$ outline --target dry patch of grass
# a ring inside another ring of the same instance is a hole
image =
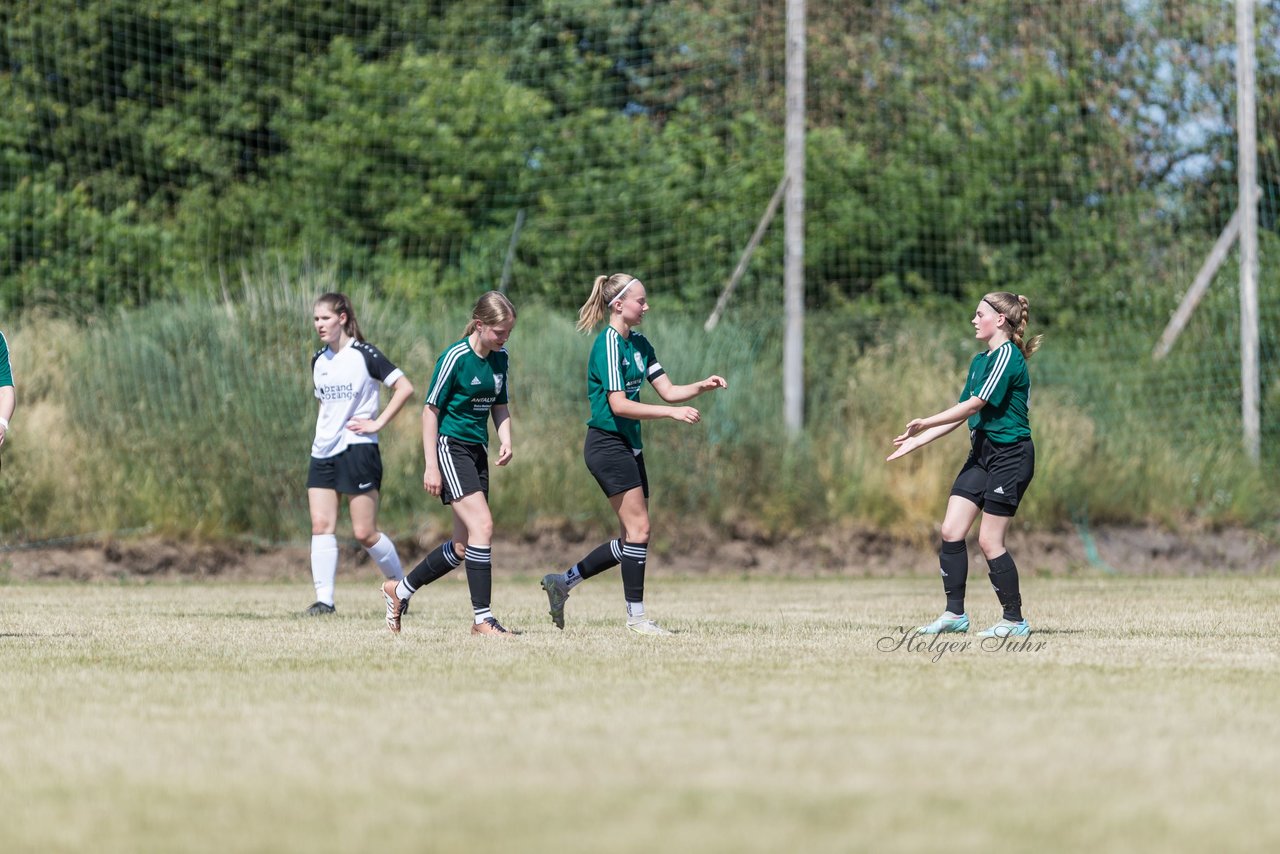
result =
[[[551,627],[535,578],[497,579],[495,613],[525,634],[507,643],[471,639],[465,583],[451,578],[418,595],[399,639],[386,634],[373,581],[341,587],[337,616],[318,620],[293,617],[309,597],[295,584],[13,585],[0,587],[0,849],[8,851],[434,850],[609,851],[947,850],[1270,850],[1280,839],[1280,818],[1268,805],[1275,762],[1274,711],[1280,704],[1275,651],[1278,579],[1032,580],[1026,586],[1029,617],[1038,630],[1025,649],[983,649],[971,635],[968,647],[894,647],[899,628],[930,619],[940,605],[936,582],[917,580],[655,580],[647,596],[651,613],[679,634],[656,641],[624,633],[618,578],[606,575],[574,591],[564,633]],[[995,597],[975,583],[969,610],[979,624],[996,619]]]

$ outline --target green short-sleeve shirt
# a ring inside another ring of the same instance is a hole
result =
[[[465,337],[447,348],[437,360],[425,403],[436,407],[439,412],[439,433],[461,441],[488,446],[487,421],[493,406],[508,404],[508,377],[509,357],[505,348],[491,352],[482,359],[472,348]]]
[[[3,333],[0,333],[0,387],[6,387],[14,385],[7,341]]]
[[[1030,379],[1026,361],[1020,349],[1011,342],[1007,341],[995,349],[976,354],[970,365],[964,389],[959,400],[962,402],[976,396],[986,401],[986,405],[967,420],[970,430],[982,430],[992,442],[1008,443],[1030,437],[1029,411]]]
[[[643,335],[633,330],[626,338],[611,326],[602,330],[593,343],[588,363],[587,390],[592,413],[587,425],[622,436],[634,450],[642,449],[641,425],[638,420],[616,416],[608,405],[609,392],[623,391],[629,400],[638,401],[641,387],[646,379],[651,383],[665,373],[657,358],[653,347]]]

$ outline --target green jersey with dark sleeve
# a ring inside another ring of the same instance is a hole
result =
[[[640,421],[615,415],[609,406],[608,397],[610,392],[623,391],[629,400],[637,401],[643,384],[646,379],[651,383],[666,373],[657,359],[652,346],[643,335],[633,330],[626,338],[610,325],[595,338],[590,354],[587,373],[587,390],[592,413],[587,425],[619,435],[636,451],[642,448]]]
[[[3,333],[0,333],[0,387],[6,387],[14,385],[7,341]]]
[[[464,338],[447,348],[437,360],[425,403],[439,410],[439,433],[457,440],[487,446],[488,442],[487,422],[493,406],[508,404],[508,354],[505,348],[491,352],[483,359],[471,348],[468,339]]]
[[[993,442],[1008,443],[1030,437],[1029,411],[1030,379],[1025,358],[1020,349],[1009,340],[994,349],[976,354],[971,363],[960,403],[976,396],[987,402],[985,406],[967,420],[970,430],[981,430]]]

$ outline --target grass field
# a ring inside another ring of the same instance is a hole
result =
[[[535,578],[496,579],[496,614],[524,634],[509,642],[471,639],[465,583],[451,578],[417,596],[399,639],[386,633],[373,578],[339,580],[339,614],[320,620],[290,616],[310,601],[307,584],[0,585],[0,851],[492,851],[496,852],[693,851],[1275,851],[1280,843],[1280,813],[1275,807],[1280,699],[1280,578],[1028,580],[1023,589],[1035,633],[1025,649],[946,648],[907,650],[897,627],[922,622],[940,610],[937,580],[650,580],[648,609],[677,635],[655,640],[622,632],[618,578],[591,581],[572,595],[565,632],[552,628]],[[997,617],[994,597],[980,576],[971,583],[970,614],[983,625]]]

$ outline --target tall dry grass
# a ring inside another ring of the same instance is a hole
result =
[[[383,527],[395,535],[436,537],[449,525],[444,510],[421,490],[420,403],[437,353],[461,335],[470,304],[402,304],[378,298],[369,288],[342,285],[330,271],[262,268],[225,293],[105,316],[83,326],[48,318],[28,318],[10,330],[21,404],[5,458],[0,537],[11,543],[103,532],[146,530],[167,536],[298,541],[308,533],[303,479],[316,410],[307,368],[317,342],[309,320],[313,298],[324,290],[348,288],[368,338],[407,372],[420,394],[384,433]],[[805,434],[790,440],[782,423],[780,330],[772,320],[739,319],[704,334],[699,318],[665,314],[659,292],[645,330],[674,381],[690,382],[714,372],[728,376],[730,389],[698,398],[702,423],[649,422],[644,429],[658,548],[711,527],[771,538],[835,528],[874,528],[898,537],[932,538],[951,482],[967,451],[964,428],[900,461],[886,465],[891,439],[909,419],[953,404],[974,345],[963,330],[940,335],[936,323],[899,322],[890,333],[853,336],[815,317],[808,336]],[[1152,430],[1147,409],[1092,410],[1048,346],[1030,365],[1053,381],[1036,385],[1032,405],[1039,466],[1018,524],[1049,529],[1078,521],[1183,525],[1265,525],[1280,488],[1235,450],[1232,436],[1216,441]],[[492,499],[498,523],[510,536],[547,530],[612,531],[612,515],[580,459],[587,408],[583,373],[592,337],[575,333],[571,314],[520,304],[520,319],[510,343],[516,460],[493,473]]]

